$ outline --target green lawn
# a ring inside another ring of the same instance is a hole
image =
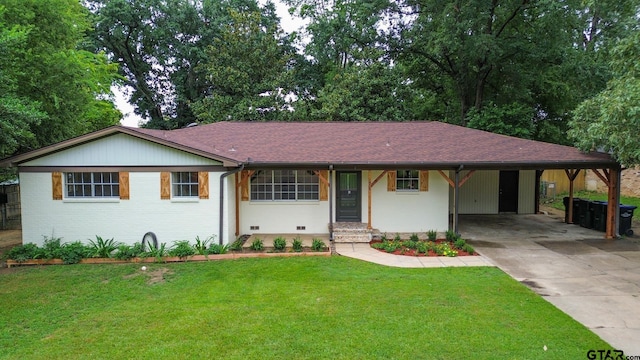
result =
[[[611,349],[604,341],[497,268],[486,267],[470,268],[405,269],[385,267],[342,257],[248,259],[197,263],[151,264],[145,273],[138,265],[79,265],[20,268],[0,274],[0,359],[78,358],[89,359],[133,358],[308,359],[584,359],[589,349]],[[150,279],[162,270],[167,271],[162,282],[150,283]]]
[[[574,198],[580,198],[589,200],[604,201],[608,201],[608,193],[600,193],[592,191],[575,191],[574,194]],[[554,200],[548,203],[550,205],[558,209],[564,210],[563,197],[568,196],[568,193],[564,193],[556,196]],[[633,197],[621,196],[621,203],[625,205],[636,206],[640,208],[640,198]],[[635,216],[639,210],[634,211],[634,220]]]

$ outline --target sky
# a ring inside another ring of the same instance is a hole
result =
[[[116,107],[123,113],[123,118],[120,123],[125,126],[138,127],[142,118],[135,114],[133,106],[128,103],[128,98],[122,89],[115,87],[112,88],[114,94]],[[288,33],[299,30],[300,27],[304,25],[304,22],[301,18],[293,17],[288,13],[288,7],[277,0],[273,0],[276,5],[277,14],[281,19],[281,25],[284,31]],[[259,0],[259,3],[264,4],[267,0]]]

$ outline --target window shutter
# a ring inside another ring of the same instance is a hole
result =
[[[119,196],[121,200],[128,200],[130,199],[129,178],[129,172],[119,172]]]
[[[247,170],[243,170],[241,173],[241,181],[240,185],[241,191],[241,200],[244,201],[249,201],[249,193],[250,185],[249,187],[250,177],[250,172]]]
[[[198,190],[199,198],[202,199],[209,199],[209,173],[207,172],[198,172]]]
[[[160,191],[160,195],[162,200],[170,199],[171,195],[171,173],[169,172],[161,172],[160,183],[161,188]]]
[[[62,200],[63,196],[62,183],[62,173],[60,172],[52,172],[52,188],[53,200]]]
[[[395,171],[388,171],[387,174],[387,191],[390,192],[395,192],[396,190],[396,176],[397,172]]]
[[[320,170],[319,172],[318,170],[319,184],[319,200],[322,201],[327,201],[329,196],[328,176],[328,170]],[[321,179],[323,177],[324,181]]]
[[[419,173],[419,180],[420,184],[419,187],[420,187],[419,191],[424,192],[428,191],[429,173],[429,171],[425,170],[421,170]]]

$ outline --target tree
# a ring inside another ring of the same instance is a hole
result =
[[[9,50],[0,54],[3,62],[9,62],[8,66],[2,66],[0,85],[4,99],[2,103],[3,115],[12,119],[9,133],[19,134],[14,140],[4,144],[14,144],[9,148],[5,147],[4,152],[21,152],[67,139],[71,137],[118,123],[120,115],[109,98],[111,85],[116,79],[116,65],[109,64],[104,54],[95,54],[82,49],[90,24],[87,10],[74,0],[3,0],[5,10],[2,16],[4,29],[3,34],[4,45]]]
[[[619,42],[612,52],[611,68],[614,74],[613,78],[608,82],[607,89],[598,94],[594,97],[583,102],[573,113],[569,134],[579,148],[586,151],[593,150],[609,151],[620,162],[626,166],[640,165],[640,99],[640,65],[637,60],[640,56],[640,29],[636,28],[629,36]]]
[[[277,25],[265,24],[259,12],[249,12],[241,13],[231,10],[230,15],[231,23],[225,27],[220,37],[207,50],[208,60],[197,69],[208,79],[209,86],[206,97],[192,103],[192,110],[199,121],[207,123],[228,120],[282,120],[290,117],[289,106],[284,98],[290,93],[291,70],[289,70],[293,49],[281,43],[282,33]]]
[[[197,0],[193,1],[179,0],[87,0],[86,5],[96,17],[94,39],[96,48],[106,51],[112,59],[120,64],[121,73],[126,79],[125,84],[131,91],[131,101],[137,115],[149,120],[144,127],[168,129],[179,128],[197,120],[190,105],[199,101],[209,94],[209,79],[198,70],[208,59],[207,48],[220,39],[223,29],[233,21],[229,15],[230,8],[240,12],[258,12],[263,15],[262,22],[271,26],[277,24],[278,20],[272,2],[260,7],[256,0]]]

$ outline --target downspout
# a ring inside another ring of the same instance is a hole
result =
[[[241,163],[239,168],[221,174],[220,179],[220,189],[219,218],[219,245],[223,245],[223,225],[224,215],[223,217],[224,211],[224,179],[229,176],[237,173],[243,170],[245,166],[245,163]]]

